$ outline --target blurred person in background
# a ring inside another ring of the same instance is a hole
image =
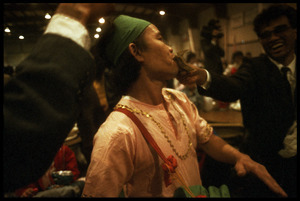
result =
[[[222,32],[219,20],[211,19],[208,23],[208,25],[203,27],[201,31],[201,36],[204,38],[200,41],[204,56],[204,66],[208,71],[213,72],[218,74],[222,74],[224,70],[223,66],[222,57],[224,57],[225,53],[222,47],[220,47],[220,41],[223,37],[224,35]]]
[[[24,187],[20,188],[15,191],[16,196],[19,197],[70,197],[79,197],[83,188],[83,185],[81,185],[81,190],[80,188],[76,189],[76,187],[73,183],[74,188],[70,188],[69,184],[70,185],[77,180],[81,172],[79,171],[75,154],[68,146],[64,145],[59,149],[56,155],[48,170],[44,174],[43,176],[36,181]],[[64,176],[60,174],[61,178],[56,178],[54,174],[58,174],[59,171],[66,171],[67,169],[68,173],[67,177],[62,178]],[[59,182],[58,179],[62,179]]]
[[[225,75],[233,75],[238,69],[243,62],[244,56],[242,52],[241,51],[237,51],[232,54],[232,59],[231,64],[229,64],[223,73]]]

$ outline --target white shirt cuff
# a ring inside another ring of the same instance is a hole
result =
[[[72,40],[82,47],[87,50],[89,50],[91,45],[91,40],[89,34],[87,30],[81,23],[76,20],[64,15],[60,14],[55,14],[52,18],[48,25],[44,34],[50,33],[55,34],[68,38]]]
[[[209,88],[211,81],[211,77],[209,72],[205,69],[203,70],[205,70],[207,75],[207,79],[205,83],[202,85],[201,86],[202,88],[206,90],[207,89]]]

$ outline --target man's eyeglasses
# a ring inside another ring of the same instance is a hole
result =
[[[284,32],[290,28],[291,28],[290,26],[286,25],[278,25],[280,26],[276,26],[273,30],[274,31],[265,31],[261,33],[260,33],[259,37],[262,39],[266,39],[271,37],[272,35],[272,33],[277,34],[283,33]]]

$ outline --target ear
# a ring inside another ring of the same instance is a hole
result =
[[[144,61],[144,57],[142,56],[141,52],[138,48],[135,43],[130,43],[128,47],[129,47],[129,50],[131,54],[135,57],[138,62],[142,62]]]

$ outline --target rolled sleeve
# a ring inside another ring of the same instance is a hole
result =
[[[52,18],[48,25],[44,34],[50,33],[55,34],[68,38],[72,40],[82,47],[87,50],[89,50],[91,45],[91,38],[90,40],[89,34],[87,30],[81,23],[76,20],[64,15],[60,14],[55,14]]]

